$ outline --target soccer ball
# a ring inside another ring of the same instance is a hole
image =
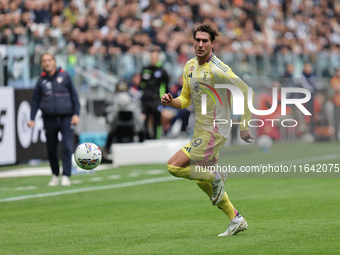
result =
[[[96,144],[90,142],[87,142],[80,144],[76,149],[74,153],[74,159],[77,165],[81,168],[85,170],[91,170],[97,167],[100,163],[102,159],[102,153],[100,149]]]
[[[257,139],[257,143],[258,145],[264,153],[270,152],[269,151],[270,148],[273,144],[273,140],[267,135],[262,135]]]

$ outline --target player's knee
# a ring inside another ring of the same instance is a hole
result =
[[[196,179],[196,183],[199,187],[200,186],[206,181],[197,180]]]
[[[208,181],[203,181],[197,180],[196,183],[201,190],[203,190],[211,199],[212,193],[212,186],[210,182]]]
[[[168,170],[170,174],[176,177],[180,177],[179,175],[179,171],[181,168],[174,166],[170,164],[167,164]]]
[[[207,181],[196,180],[196,184],[202,189],[205,189],[211,187],[211,183]]]

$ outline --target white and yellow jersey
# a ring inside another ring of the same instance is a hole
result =
[[[198,64],[197,57],[194,57],[185,64],[183,74],[183,86],[181,94],[178,98],[181,102],[181,108],[185,108],[189,106],[192,100],[194,104],[196,119],[195,130],[200,130],[218,133],[227,139],[229,135],[231,127],[231,95],[230,91],[224,88],[220,89],[215,88],[215,84],[224,84],[233,85],[239,88],[243,92],[244,98],[244,114],[241,118],[240,130],[244,130],[248,129],[248,122],[251,118],[251,113],[248,107],[247,101],[248,95],[248,87],[238,76],[234,74],[230,67],[225,64],[213,54],[212,54],[204,64],[200,65]],[[220,119],[228,121],[227,124],[216,124],[214,128],[214,119]],[[202,103],[202,94],[206,99],[206,106],[203,112],[206,110],[206,114],[202,114],[202,106],[205,107]]]

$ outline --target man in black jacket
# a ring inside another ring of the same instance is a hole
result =
[[[150,53],[150,65],[142,69],[141,80],[140,88],[142,92],[142,96],[141,101],[142,102],[143,114],[145,114],[145,121],[146,139],[152,139],[159,138],[161,131],[161,110],[162,106],[160,97],[165,93],[168,93],[168,74],[159,61],[159,49],[154,47]]]
[[[54,56],[48,53],[44,53],[41,57],[41,66],[43,70],[36,84],[33,95],[31,105],[31,114],[28,126],[32,128],[34,125],[34,120],[38,109],[41,109],[42,113],[47,143],[47,153],[53,175],[51,180],[48,186],[55,186],[59,185],[59,174],[58,143],[58,133],[61,132],[62,136],[62,154],[63,174],[61,180],[61,186],[70,186],[71,164],[71,158],[73,151],[73,126],[78,124],[79,120],[80,105],[77,93],[74,85],[69,74],[61,69],[56,67],[56,62]]]

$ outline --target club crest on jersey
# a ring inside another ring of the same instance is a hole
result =
[[[206,81],[207,79],[208,72],[205,71],[203,74],[203,80]]]
[[[191,66],[190,69],[190,71],[193,71],[194,70],[194,66]]]
[[[59,84],[63,81],[63,78],[61,77],[57,77],[56,80]]]

